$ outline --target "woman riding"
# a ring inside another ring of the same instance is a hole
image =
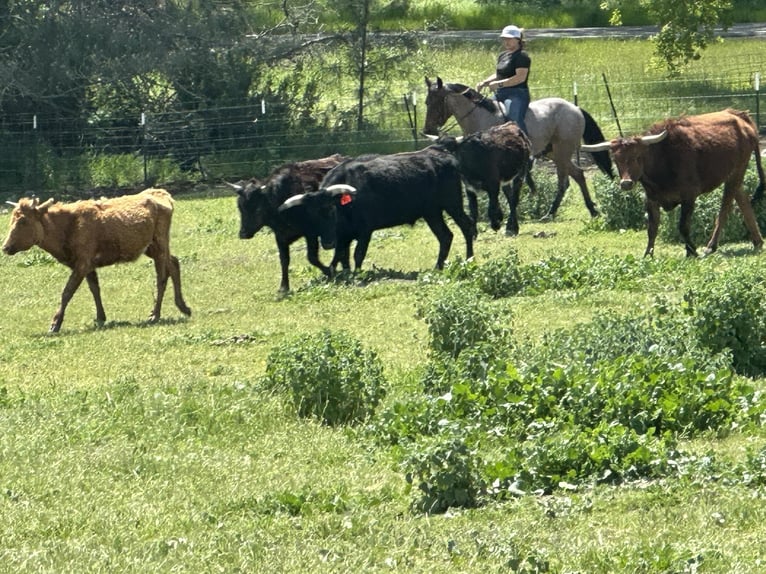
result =
[[[501,36],[505,49],[498,57],[495,73],[479,83],[476,87],[478,92],[487,87],[495,91],[495,99],[504,103],[506,108],[506,117],[510,120],[514,120],[526,134],[525,115],[530,102],[530,95],[528,85],[528,80],[531,58],[523,49],[523,31],[515,25],[509,25],[502,29]]]

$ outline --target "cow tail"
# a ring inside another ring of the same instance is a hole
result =
[[[762,166],[762,162],[759,147],[757,145],[753,153],[754,153],[755,160],[757,172],[759,179],[759,184],[756,190],[751,199],[751,202],[755,202],[763,198],[766,187],[766,179],[764,176],[764,171]]]
[[[594,119],[588,112],[581,108],[579,108],[585,120],[585,128],[583,138],[585,144],[590,145],[600,143],[605,141],[605,137],[600,128]],[[612,179],[615,177],[611,159],[609,152],[605,151],[593,152],[591,154],[595,163],[603,173]]]

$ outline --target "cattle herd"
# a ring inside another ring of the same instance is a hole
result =
[[[350,246],[355,240],[354,269],[361,269],[373,231],[424,220],[440,244],[435,267],[443,268],[454,237],[443,217],[446,211],[462,232],[468,260],[472,257],[478,217],[476,189],[488,193],[490,226],[497,230],[502,218],[497,196],[502,187],[510,207],[506,233],[518,234],[516,211],[520,187],[530,171],[531,141],[511,122],[458,138],[442,137],[420,151],[350,158],[339,155],[287,164],[276,169],[263,182],[256,179],[230,184],[236,191],[241,224],[239,238],[248,239],[265,226],[274,231],[281,265],[280,292],[289,291],[289,245],[304,236],[309,262],[331,278],[339,263],[344,270],[350,269]],[[742,187],[750,156],[754,155],[760,183],[752,199],[763,197],[765,184],[756,125],[746,112],[729,109],[718,112],[666,120],[651,126],[645,135],[582,146],[586,152],[609,151],[617,167],[621,189],[628,190],[640,181],[645,191],[649,241],[644,255],[653,255],[660,208],[668,210],[681,205],[680,231],[689,257],[697,254],[690,238],[690,219],[696,198],[724,184],[723,199],[707,251],[714,251],[734,200],[738,203],[756,250],[764,244],[751,204]],[[14,204],[10,229],[2,248],[9,256],[37,245],[72,270],[49,330],[58,332],[68,303],[84,278],[93,295],[98,323],[106,321],[96,270],[100,267],[136,260],[143,253],[154,260],[157,285],[156,299],[149,321],[158,321],[168,278],[173,282],[176,307],[186,316],[192,313],[182,297],[179,262],[168,247],[174,199],[163,189],[148,189],[140,193],[111,199],[77,201],[69,204],[25,198]],[[335,251],[329,267],[319,261],[319,243]],[[469,205],[469,215],[464,210],[464,198]]]

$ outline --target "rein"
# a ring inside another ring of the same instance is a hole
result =
[[[482,95],[481,98],[482,98],[478,103],[473,100],[466,95],[471,92],[471,88],[467,87],[466,89],[461,92],[452,92],[450,93],[466,97],[473,106],[468,112],[464,114],[460,117],[455,117],[455,123],[459,125],[463,121],[468,118],[479,108],[481,103],[485,101],[487,97]],[[455,126],[451,126],[450,129]]]

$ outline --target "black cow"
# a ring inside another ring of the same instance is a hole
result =
[[[456,155],[463,178],[470,186],[487,191],[489,198],[489,216],[492,229],[499,230],[502,213],[499,206],[498,197],[501,186],[509,204],[509,214],[506,224],[506,235],[513,236],[518,235],[519,229],[517,210],[521,185],[527,176],[530,165],[531,142],[526,135],[513,121],[457,138],[444,136],[437,141]],[[469,207],[473,220],[477,221],[478,211],[475,194],[468,193]]]
[[[336,154],[325,158],[285,164],[274,170],[264,182],[254,179],[242,184],[231,184],[238,192],[238,207],[241,219],[239,235],[240,239],[248,239],[265,226],[271,228],[274,232],[281,264],[281,275],[280,292],[289,292],[288,270],[290,259],[289,245],[305,235],[308,261],[329,277],[333,274],[331,268],[322,264],[318,257],[319,247],[318,235],[305,233],[305,226],[302,221],[304,214],[302,208],[286,213],[279,212],[279,207],[291,196],[300,195],[317,190],[324,176],[333,168],[347,158]]]
[[[365,156],[343,162],[328,173],[322,183],[319,191],[292,198],[282,207],[286,210],[303,204],[314,231],[322,236],[323,244],[336,242],[335,255],[331,264],[334,269],[339,262],[344,269],[350,269],[349,254],[351,241],[357,241],[354,253],[355,270],[361,268],[374,230],[405,224],[412,224],[423,218],[440,243],[436,267],[442,269],[451,247],[453,236],[443,217],[443,212],[447,212],[460,228],[466,243],[466,258],[472,258],[475,224],[463,209],[462,182],[456,158],[441,145],[433,145],[419,151],[377,156]],[[331,214],[328,220],[326,209],[329,205]]]

